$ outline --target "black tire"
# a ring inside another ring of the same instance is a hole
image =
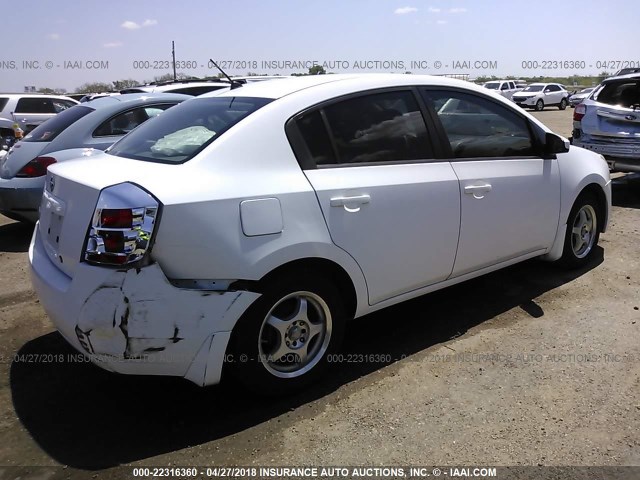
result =
[[[594,254],[599,238],[599,231],[601,219],[601,210],[596,197],[592,193],[584,192],[576,199],[568,218],[562,257],[559,261],[560,265],[566,268],[579,268],[590,262]]]
[[[537,111],[542,111],[544,108],[544,101],[541,99],[540,99],[536,102],[535,109]]]
[[[302,388],[318,379],[328,366],[328,359],[340,346],[344,334],[345,320],[344,304],[334,284],[326,278],[302,274],[290,274],[271,279],[259,299],[245,312],[234,329],[229,343],[227,367],[233,379],[248,389],[262,395],[276,395],[288,393]],[[307,362],[302,362],[300,352],[307,352]],[[304,314],[303,301],[306,306],[306,314]]]
[[[563,98],[558,106],[559,110],[565,110],[567,106],[567,100],[564,98]]]

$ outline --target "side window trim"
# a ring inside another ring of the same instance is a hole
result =
[[[450,144],[447,139],[446,133],[441,123],[437,118],[437,114],[430,104],[426,102],[420,91],[420,87],[413,87],[414,95],[417,99],[418,104],[420,108],[427,127],[427,131],[432,150],[434,154],[432,161],[449,161],[453,156]]]
[[[335,165],[342,165],[340,154],[338,147],[337,147],[334,135],[323,106],[323,107],[318,109],[324,126],[329,138],[336,163]],[[315,162],[313,163],[316,164],[316,167],[319,167]]]

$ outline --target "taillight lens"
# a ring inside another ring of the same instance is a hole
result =
[[[57,162],[57,160],[53,157],[42,156],[34,159],[27,163],[16,175],[16,177],[25,178],[33,178],[42,176],[46,175],[47,169],[48,166]]]
[[[107,228],[131,228],[133,224],[133,213],[132,209],[102,209],[100,215],[100,226]]]
[[[86,243],[85,259],[88,263],[119,266],[132,264],[141,261],[149,251],[159,209],[159,202],[145,191],[134,185],[126,183],[110,187],[102,191],[96,207]],[[146,205],[141,207],[124,207],[125,202],[137,205]]]
[[[577,105],[576,106],[574,110],[573,119],[575,121],[579,121],[583,118],[586,113],[586,106],[581,103]]]

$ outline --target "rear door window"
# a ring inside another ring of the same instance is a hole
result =
[[[0,98],[0,111],[2,111],[5,107],[8,102],[9,99],[5,97],[1,97],[3,98]]]
[[[429,140],[425,123],[413,91],[392,91],[365,95],[341,101],[323,108],[332,136],[335,147],[337,163],[346,164],[380,162],[398,162],[434,158]]]

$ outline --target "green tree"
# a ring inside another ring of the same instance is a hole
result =
[[[163,75],[154,77],[153,82],[159,83],[164,82],[169,82],[174,80],[174,78],[173,73],[168,73]],[[179,80],[198,79],[198,78],[179,72],[176,75],[176,79]]]
[[[319,65],[315,65],[311,67],[310,66],[308,73],[310,75],[317,75],[326,74],[326,72],[323,66]]]
[[[54,89],[46,87],[42,87],[44,88],[39,88],[38,91],[39,93],[48,94],[63,95],[67,93],[67,90],[63,88],[56,88]]]
[[[113,89],[118,91],[136,86],[140,84],[137,80],[131,79],[122,79],[124,80],[120,80],[114,81],[112,82],[113,86]]]
[[[75,90],[75,93],[94,93],[107,92],[112,91],[112,83],[95,82],[91,83],[86,83],[82,85]]]

